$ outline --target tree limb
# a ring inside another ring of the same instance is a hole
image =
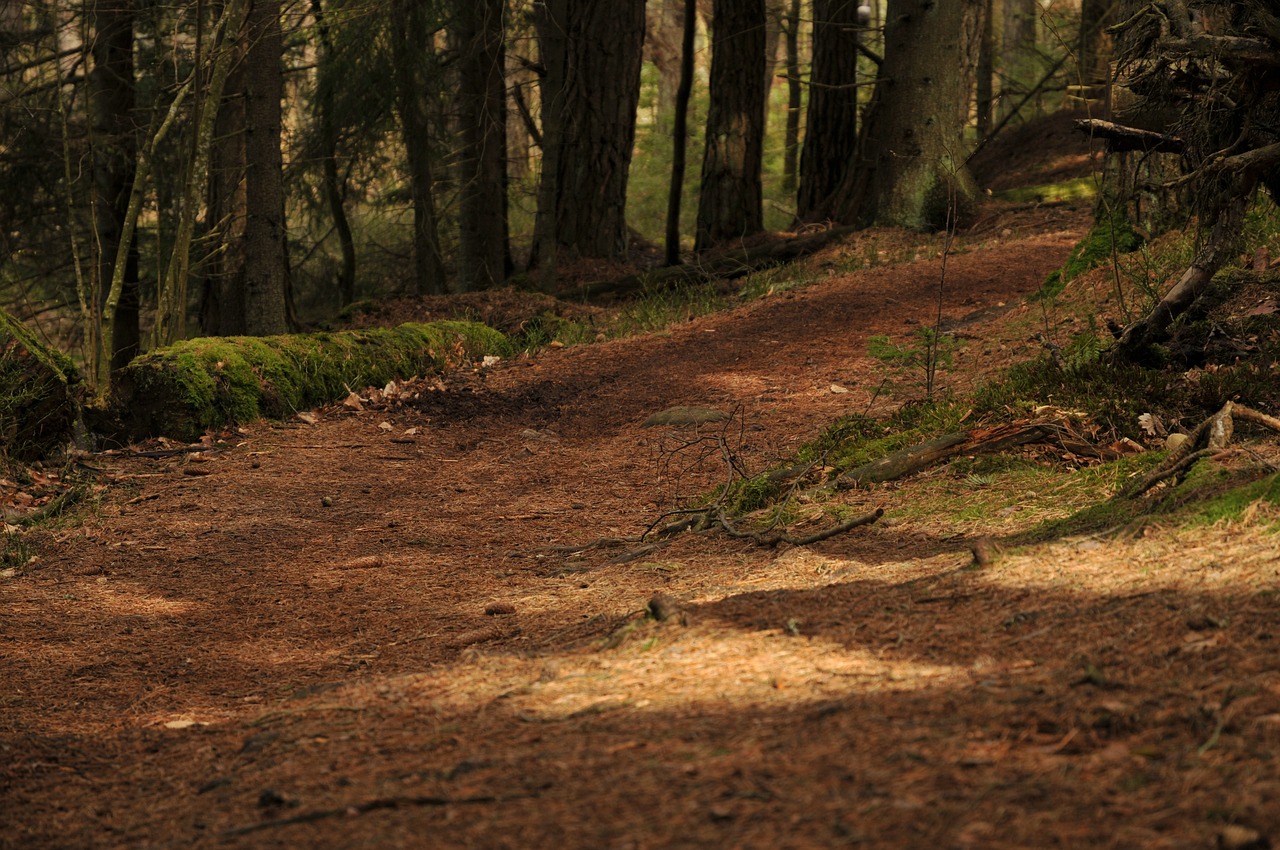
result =
[[[1107,141],[1107,150],[1115,152],[1135,151],[1182,154],[1185,150],[1185,143],[1181,138],[1157,132],[1130,127],[1099,119],[1081,119],[1074,122],[1076,129]]]

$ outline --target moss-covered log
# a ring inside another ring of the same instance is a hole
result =
[[[391,380],[432,373],[460,360],[505,353],[508,341],[500,332],[474,322],[444,321],[427,324],[407,324],[391,329],[254,337],[197,338],[137,358],[116,376],[113,405],[127,432],[134,437],[163,435],[192,441],[208,430],[264,417],[279,418],[345,397],[349,389],[383,385]]]
[[[67,356],[45,347],[32,332],[0,308],[0,454],[18,460],[33,460],[41,458],[67,445],[72,438],[84,395],[83,380]]]

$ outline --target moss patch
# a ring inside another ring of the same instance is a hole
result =
[[[427,324],[406,324],[388,329],[260,337],[202,338],[186,341],[135,359],[117,378],[114,406],[129,433],[137,437],[161,434],[192,441],[206,431],[263,417],[284,418],[295,412],[339,399],[351,389],[384,384],[391,380],[438,371],[449,364],[490,354],[506,354],[510,346],[505,336],[489,327],[469,322],[444,321]]]
[[[66,445],[72,437],[85,390],[81,376],[66,356],[43,345],[31,331],[0,309],[0,454],[19,460],[34,460],[45,456]]]
[[[1140,247],[1143,240],[1126,217],[1122,206],[1108,213],[1104,204],[1099,210],[1098,218],[1088,235],[1075,246],[1065,265],[1049,275],[1037,295],[1041,298],[1050,299],[1059,295],[1068,283],[1086,272],[1111,260],[1116,256],[1129,253]]]

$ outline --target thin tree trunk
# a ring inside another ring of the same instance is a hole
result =
[[[784,27],[788,97],[784,143],[784,161],[783,190],[793,192],[797,188],[800,147],[800,118],[803,94],[800,76],[799,45],[799,33],[801,6],[800,0],[790,0]]]
[[[658,129],[665,130],[671,127],[674,120],[677,93],[681,75],[682,58],[681,49],[685,4],[684,0],[654,0],[646,5],[646,31],[644,47],[645,58],[653,64],[658,73],[657,96],[655,107],[655,124]]]
[[[509,259],[507,228],[506,130],[503,28],[504,0],[461,0],[455,7],[455,31],[459,60],[458,114],[461,134],[458,162],[460,191],[459,214],[460,239],[458,253],[457,288],[463,291],[490,288],[505,280]]]
[[[281,0],[253,0],[246,23],[247,46],[244,91],[246,134],[244,142],[246,202],[244,292],[244,324],[247,335],[258,336],[286,333],[288,329],[288,265],[282,154],[283,38],[281,23]]]
[[[1018,95],[1026,93],[1039,77],[1036,49],[1037,41],[1037,26],[1040,9],[1038,0],[1003,0],[1003,22],[1001,42],[1001,72],[1000,113],[1003,117],[1019,99]]]
[[[684,10],[679,82],[675,97],[672,137],[673,148],[672,169],[666,225],[665,262],[668,267],[680,264],[680,216],[687,157],[687,131],[688,108],[692,90],[694,71],[694,44],[697,22],[696,18],[697,12],[695,0],[686,0]]]
[[[435,206],[434,187],[434,167],[429,129],[424,101],[428,87],[421,65],[433,57],[422,4],[415,0],[400,0],[391,7],[394,13],[388,23],[396,90],[396,107],[400,124],[401,140],[407,159],[413,214],[413,251],[414,273],[413,293],[418,294],[439,294],[445,292],[445,269],[440,247],[438,219]]]
[[[991,127],[994,98],[994,0],[985,0],[985,10],[977,70],[976,91],[976,125],[978,140],[986,139]]]
[[[133,50],[134,30],[134,9],[131,0],[94,3],[92,12],[96,35],[91,46],[92,68],[88,76],[94,180],[92,206],[95,289],[100,295],[99,312],[110,292],[117,253],[124,252],[126,259],[119,300],[112,318],[111,350],[103,353],[114,373],[140,352],[138,273],[138,251],[136,239],[122,242],[137,159],[137,137],[132,115],[135,103]]]
[[[763,77],[764,101],[764,110],[763,125],[767,132],[772,92],[777,64],[778,47],[783,35],[783,22],[787,12],[786,5],[789,0],[765,0],[766,5],[765,24],[765,64]]]
[[[716,0],[714,7],[710,93],[695,250],[700,251],[732,239],[741,239],[763,230],[761,169],[763,156],[764,109],[763,66],[765,59],[765,0]]]
[[[331,30],[321,0],[312,0],[311,7],[317,26],[321,49],[315,106],[321,139],[322,175],[323,194],[338,237],[342,260],[337,281],[338,298],[342,305],[353,303],[356,297],[355,288],[357,260],[352,229],[345,208],[346,180],[340,173],[337,130],[334,121],[334,88],[338,83],[336,76],[338,72],[333,66],[335,52]]]

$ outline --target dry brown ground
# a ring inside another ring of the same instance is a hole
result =
[[[899,401],[878,392],[884,367],[865,355],[868,334],[903,337],[932,315],[941,262],[932,255],[836,277],[648,336],[578,347],[450,376],[414,403],[381,411],[325,410],[317,424],[247,425],[230,449],[176,458],[98,457],[114,483],[86,520],[37,534],[38,560],[0,586],[0,848],[770,847],[1209,847],[1280,835],[1280,683],[1274,603],[1280,564],[1262,519],[1194,531],[1150,528],[1141,536],[1067,539],[1007,553],[986,570],[968,570],[967,534],[1010,534],[1030,524],[1016,506],[984,520],[894,518],[911,484],[836,497],[858,509],[887,505],[887,521],[807,547],[767,549],[714,536],[687,536],[647,559],[612,564],[617,549],[570,554],[546,548],[641,532],[677,495],[701,492],[718,473],[663,463],[675,428],[641,428],[648,414],[680,403],[737,410],[744,457],[756,466],[784,455],[842,413],[886,410]],[[944,312],[974,338],[956,369],[969,380],[1027,350],[1036,312],[1020,300],[1063,260],[1086,222],[1082,210],[1036,210],[992,220],[948,261]],[[654,592],[669,594],[684,614],[658,623],[641,613]],[[1053,510],[1052,495],[1025,494],[1037,518]]]

